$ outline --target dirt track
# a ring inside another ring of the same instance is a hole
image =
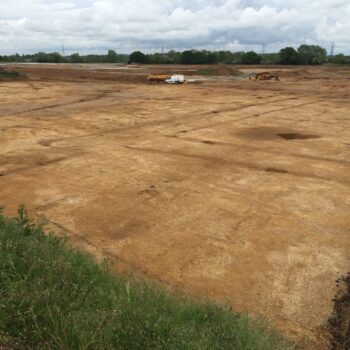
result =
[[[335,280],[350,270],[350,68],[292,68],[282,72],[281,82],[257,82],[230,80],[226,77],[208,77],[201,85],[155,86],[143,84],[145,73],[158,71],[159,67],[120,70],[85,67],[27,66],[18,68],[29,76],[28,81],[0,82],[0,205],[4,205],[7,213],[13,214],[20,202],[24,202],[33,214],[44,216],[52,228],[71,237],[74,242],[98,255],[107,255],[115,261],[117,268],[140,272],[173,287],[199,296],[230,302],[236,310],[266,317],[285,334],[308,348],[326,349],[325,325],[333,307],[332,299],[337,289]]]

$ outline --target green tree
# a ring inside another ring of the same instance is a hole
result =
[[[327,51],[323,48],[317,45],[302,45],[298,48],[298,52],[301,62],[301,64],[309,65],[313,65],[322,64],[326,62],[327,62]]]
[[[343,54],[339,54],[335,55],[332,59],[332,63],[337,64],[346,64],[350,63],[350,57],[348,57]]]
[[[279,54],[275,53],[264,53],[266,54],[261,54],[261,59],[262,57],[261,64],[268,65],[278,64],[279,62]]]
[[[163,53],[156,53],[148,55],[148,59],[149,63],[154,64],[166,64],[171,63],[169,58],[167,54]]]
[[[191,50],[187,50],[183,52],[181,56],[181,63],[184,64],[194,64],[194,60],[195,60],[194,56],[194,52]]]
[[[184,64],[211,64],[216,63],[217,59],[216,54],[209,51],[204,50],[200,51],[196,50],[187,50],[182,53],[181,58],[181,63]]]
[[[176,64],[180,64],[181,62],[181,52],[177,52],[177,51],[172,50],[168,52],[169,62],[169,63]]]
[[[231,54],[232,56],[232,61],[229,63],[234,64],[241,64],[242,62],[242,56],[246,53],[242,52],[235,52]]]
[[[71,55],[70,58],[71,63],[83,63],[83,58],[78,54],[80,53],[75,53]]]
[[[129,58],[129,64],[133,63],[140,64],[147,64],[148,62],[148,57],[146,55],[139,51],[136,51],[131,54]]]
[[[259,64],[261,63],[262,57],[256,53],[252,51],[251,51],[244,54],[241,59],[242,64]]]
[[[299,53],[292,47],[287,47],[285,48],[280,50],[279,55],[279,62],[280,64],[291,65],[296,65],[300,64],[301,61]]]
[[[117,53],[113,50],[109,50],[106,56],[106,62],[109,63],[117,63],[118,61],[118,57]]]

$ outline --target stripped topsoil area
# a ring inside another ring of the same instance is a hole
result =
[[[41,217],[48,225],[48,229],[69,237],[71,243],[101,257],[108,257],[115,269],[140,274],[182,293],[230,304],[235,311],[249,314],[255,318],[265,318],[273,327],[305,349],[328,350],[332,346],[328,320],[334,309],[334,296],[339,288],[334,282],[350,270],[350,67],[321,66],[317,67],[249,67],[249,71],[259,70],[280,71],[281,81],[249,81],[246,76],[248,67],[77,65],[24,65],[3,68],[24,74],[28,79],[0,82],[0,204],[9,216],[16,214],[19,203],[25,203],[31,217]],[[183,72],[202,84],[166,85],[149,85],[145,78],[149,73]],[[341,345],[347,332],[345,294],[340,294],[335,303],[335,315],[331,331],[335,340]],[[244,72],[242,79],[235,79],[237,72]]]

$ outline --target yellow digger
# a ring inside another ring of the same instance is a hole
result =
[[[259,72],[261,73],[256,73],[250,74],[249,79],[249,80],[262,81],[270,80],[275,79],[273,80],[279,81],[279,74],[277,73],[263,72]]]

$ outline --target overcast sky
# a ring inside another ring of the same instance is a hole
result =
[[[0,0],[0,54],[21,53],[31,53],[39,51],[60,51],[63,43],[68,53],[76,52],[85,53],[90,52],[101,53],[110,48],[120,53],[128,53],[135,50],[147,52],[175,49],[197,48],[238,50],[254,50],[261,53],[263,43],[267,52],[273,52],[288,45],[298,47],[301,43],[320,44],[329,51],[332,42],[336,43],[336,52],[350,53],[350,0],[60,0]]]

